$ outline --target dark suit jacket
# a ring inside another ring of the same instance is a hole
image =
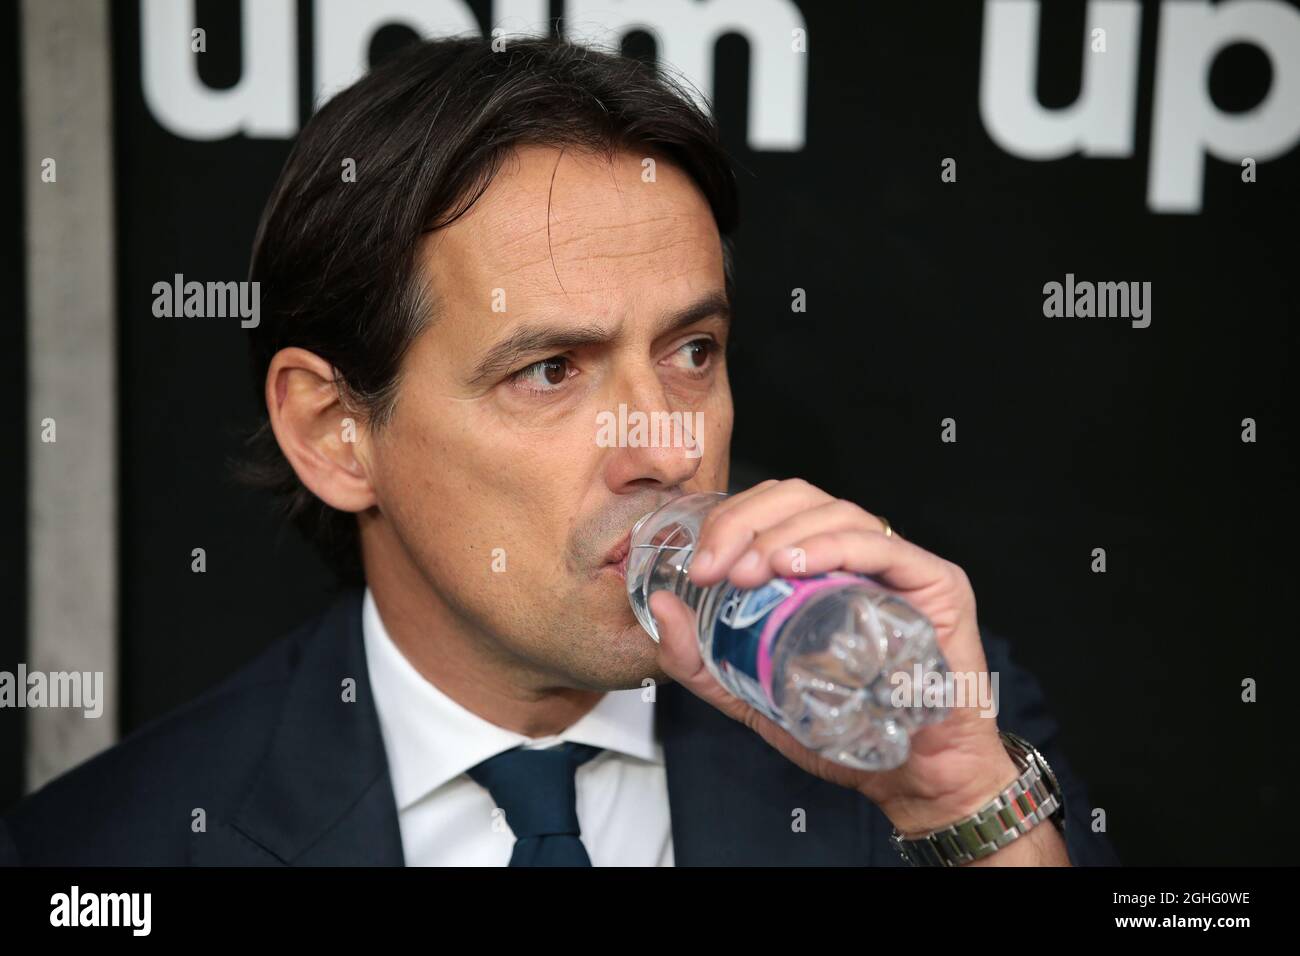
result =
[[[190,704],[138,730],[113,747],[53,781],[14,807],[0,825],[0,862],[43,865],[402,865],[404,860],[386,757],[367,675],[358,592],[353,590],[309,624],[275,643],[252,663]],[[658,687],[656,719],[664,749],[676,865],[903,865],[887,840],[891,827],[884,815],[863,796],[805,773],[745,728],[675,684]],[[1090,801],[1059,748],[1058,723],[1046,712],[1036,680],[1009,660],[1006,642],[984,635],[989,669],[1001,671],[999,727],[1020,733],[1040,748],[1066,790],[1068,851],[1075,865],[1119,863],[1105,838],[1090,831]],[[342,701],[342,681],[356,680],[357,701]],[[806,810],[806,832],[792,830],[793,809]],[[203,809],[206,831],[193,833],[194,810]]]

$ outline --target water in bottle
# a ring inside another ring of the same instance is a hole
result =
[[[648,602],[653,591],[670,590],[694,611],[702,660],[721,685],[791,733],[801,744],[836,762],[859,769],[885,770],[900,766],[910,753],[910,733],[948,716],[943,704],[922,705],[922,687],[913,686],[917,664],[922,674],[947,672],[931,623],[922,613],[866,576],[838,571],[801,577],[776,577],[758,588],[739,589],[727,579],[701,589],[686,577],[703,518],[726,494],[700,493],[680,497],[640,519],[632,530],[626,576],[632,610],[643,627],[657,642],[659,635]]]

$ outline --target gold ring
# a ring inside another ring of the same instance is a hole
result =
[[[880,520],[884,526],[883,533],[887,538],[893,537],[893,531],[892,526],[888,520],[882,516],[877,515],[879,521]]]

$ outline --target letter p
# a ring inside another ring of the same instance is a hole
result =
[[[1162,3],[1147,204],[1154,212],[1195,213],[1201,209],[1205,153],[1237,166],[1245,155],[1262,161],[1286,152],[1300,139],[1300,12],[1275,0],[1239,0],[1212,5],[1207,1]],[[1273,82],[1263,101],[1253,109],[1239,114],[1225,114],[1215,106],[1208,93],[1209,69],[1221,49],[1239,41],[1261,48],[1271,60]]]

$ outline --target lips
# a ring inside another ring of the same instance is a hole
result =
[[[610,549],[605,558],[605,565],[616,565],[621,575],[625,575],[626,569],[626,561],[630,546],[630,530]]]
[[[622,578],[626,580],[631,535],[646,517],[662,506],[666,502],[662,502],[654,508],[640,516],[633,526],[607,552],[600,570],[612,569]]]

